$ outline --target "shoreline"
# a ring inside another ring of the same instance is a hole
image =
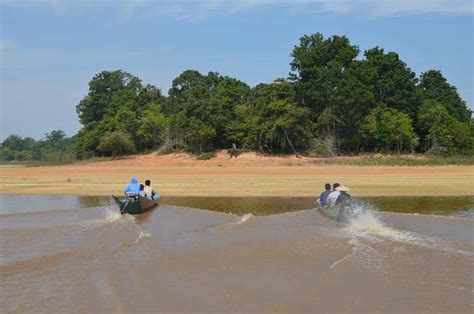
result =
[[[474,194],[474,167],[470,165],[424,166],[363,166],[332,164],[324,165],[308,162],[308,158],[304,159],[293,157],[264,157],[246,153],[237,159],[230,159],[224,154],[220,153],[214,160],[198,161],[185,154],[158,155],[154,154],[140,155],[117,160],[103,161],[89,161],[59,166],[41,166],[37,167],[11,166],[0,168],[0,194],[65,195],[100,195],[122,194],[122,190],[132,176],[136,176],[140,182],[150,178],[155,189],[163,196],[226,196],[230,197],[261,196],[312,196],[319,195],[325,183],[338,182],[351,187],[353,196],[469,196]]]

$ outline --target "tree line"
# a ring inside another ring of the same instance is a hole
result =
[[[334,36],[326,38],[320,33],[302,36],[291,53],[290,72],[288,77],[275,79],[272,83],[262,83],[252,87],[240,80],[212,72],[205,74],[192,70],[186,70],[174,79],[166,97],[156,86],[143,84],[139,78],[122,70],[101,72],[95,75],[89,83],[89,92],[75,108],[83,128],[74,136],[63,143],[78,158],[89,158],[95,156],[115,156],[137,152],[155,151],[166,152],[182,150],[198,153],[230,148],[233,143],[240,149],[272,154],[305,154],[317,156],[329,156],[337,154],[356,154],[366,152],[395,153],[427,153],[439,155],[474,154],[474,123],[466,103],[439,70],[428,70],[418,77],[396,53],[376,47],[363,52],[345,36]],[[13,134],[3,142],[1,156],[16,149],[10,144]],[[27,158],[37,158],[38,154],[32,152]]]

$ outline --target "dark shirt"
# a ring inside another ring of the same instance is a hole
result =
[[[327,201],[327,199],[329,195],[332,191],[331,190],[327,190],[323,192],[320,195],[320,204],[321,206],[325,206]]]
[[[351,199],[351,195],[348,194],[344,192],[341,192],[341,193],[338,197],[336,201],[336,204],[338,204],[342,203]]]

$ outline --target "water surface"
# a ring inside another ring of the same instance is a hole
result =
[[[1,195],[0,200],[0,277],[1,285],[0,312],[171,312],[277,312],[282,313],[311,312],[443,312],[472,313],[473,307],[474,220],[465,214],[472,210],[473,198],[405,198],[404,202],[390,198],[367,199],[373,209],[349,224],[338,224],[313,209],[315,198],[164,198],[159,207],[141,216],[121,215],[109,197],[47,196],[15,196]],[[396,212],[415,212],[423,215],[407,215]]]
[[[316,207],[316,197],[164,197],[160,200],[160,204],[174,205],[178,206],[196,208],[240,215],[251,213],[255,215],[269,215],[310,209]],[[443,196],[439,197],[369,197],[356,199],[371,207],[375,211],[382,211],[402,213],[412,213],[474,217],[474,196],[460,196],[450,197]],[[95,206],[113,205],[112,197],[98,196],[85,196],[39,195],[0,195],[0,207],[2,213],[14,213],[53,210],[57,209],[80,208]]]

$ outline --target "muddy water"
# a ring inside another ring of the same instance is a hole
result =
[[[180,312],[190,311],[249,312],[422,312],[473,312],[474,219],[469,214],[472,209],[472,198],[466,198],[464,205],[454,205],[446,210],[440,203],[427,211],[443,215],[387,213],[378,211],[376,200],[370,200],[373,210],[347,225],[340,225],[319,214],[315,209],[297,210],[294,200],[288,200],[290,212],[274,214],[264,199],[258,199],[258,210],[250,210],[230,203],[219,212],[161,204],[157,209],[140,216],[121,215],[108,198],[1,196],[0,235],[1,261],[0,273],[1,287],[0,312],[99,312],[157,311]],[[286,203],[283,199],[278,199],[278,204]],[[455,214],[449,209],[456,206]],[[214,200],[221,205],[224,200]],[[274,212],[282,212],[279,206]]]

